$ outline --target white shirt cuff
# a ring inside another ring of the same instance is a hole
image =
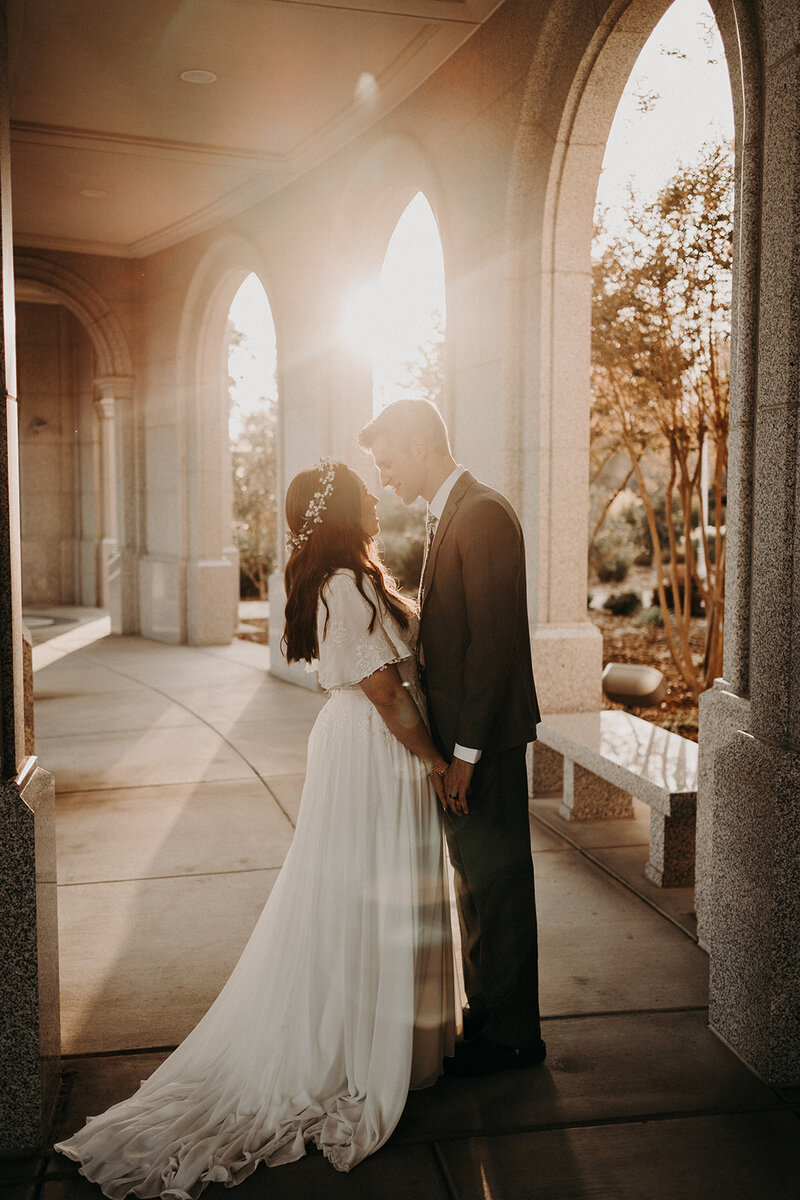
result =
[[[453,752],[454,756],[469,763],[476,764],[480,759],[482,755],[482,751],[478,749],[467,748],[460,745],[456,744]]]

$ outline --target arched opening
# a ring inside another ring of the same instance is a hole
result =
[[[438,225],[430,204],[422,192],[417,192],[400,216],[387,246],[378,283],[376,328],[373,352],[373,410],[377,412],[391,402],[404,396],[427,399],[439,405],[442,401],[444,344],[446,315],[444,257]]]
[[[734,178],[733,115],[730,82],[720,34],[707,0],[676,0],[655,27],[636,60],[616,110],[605,151],[596,202],[592,273],[592,400],[590,422],[589,590],[593,620],[603,629],[607,657],[657,666],[665,675],[667,692],[641,715],[697,741],[698,695],[722,675]]]
[[[232,461],[232,523],[234,544],[238,552],[240,619],[256,638],[260,628],[263,641],[268,615],[266,609],[269,576],[278,564],[278,401],[276,332],[267,295],[258,277],[251,272],[240,285],[229,308],[227,349],[229,410],[229,432]]]
[[[423,192],[419,190],[405,206],[389,239],[377,282],[354,293],[349,299],[342,321],[342,334],[350,349],[372,362],[372,408],[374,414],[399,398],[425,399],[441,407],[443,403],[446,308],[444,257],[440,233],[432,207]],[[408,509],[388,490],[383,493],[379,509],[384,559],[401,585],[413,590],[419,578],[422,557],[424,506],[420,500]]]
[[[418,191],[408,203],[397,221],[386,248],[378,279],[350,292],[344,304],[340,325],[342,339],[352,353],[372,363],[373,373],[373,412],[377,412],[394,400],[405,397],[427,398],[438,404],[442,395],[442,367],[446,318],[444,257],[438,225],[430,204],[423,192]]]
[[[60,304],[22,302],[17,305],[17,337],[20,411],[20,456],[23,601],[34,622],[58,619],[50,610],[69,606],[106,607],[108,600],[102,553],[103,528],[99,418],[94,406],[95,355],[89,338],[76,317]]]
[[[519,142],[512,219],[517,225],[522,258],[519,264],[521,310],[530,324],[519,354],[520,390],[524,397],[526,378],[535,379],[536,402],[511,411],[510,424],[535,465],[536,488],[525,493],[524,509],[534,528],[528,537],[531,574],[537,584],[531,607],[544,706],[552,712],[595,711],[601,706],[602,641],[587,615],[585,554],[589,539],[589,445],[591,356],[592,246],[596,195],[610,130],[622,95],[641,50],[670,5],[666,0],[621,1],[611,6],[588,44],[575,72],[549,156],[549,166],[539,211],[524,203],[538,183],[531,174],[530,130],[543,120],[547,105],[547,62],[533,63]],[[711,1],[725,48],[734,101],[737,149],[750,153],[743,132],[746,102],[752,104],[752,86],[741,73],[746,64],[735,11]],[[750,217],[739,209],[734,250],[736,272],[744,284],[753,264],[742,259],[741,231]],[[738,553],[738,517],[728,514],[728,562],[732,551],[745,563]],[[741,362],[731,363],[734,386]],[[741,308],[734,299],[736,320],[744,320]],[[740,585],[747,581],[741,568],[736,571]]]
[[[179,438],[185,446],[186,469],[178,485],[179,503],[172,515],[174,540],[182,546],[182,560],[169,562],[179,581],[185,561],[185,609],[179,592],[170,599],[169,620],[177,609],[176,641],[185,640],[194,646],[230,643],[238,624],[239,580],[238,551],[234,543],[232,520],[233,501],[230,426],[229,326],[231,306],[244,281],[257,271],[256,283],[263,275],[257,247],[239,237],[228,236],[211,247],[198,264],[183,307],[177,360],[179,389],[175,415]],[[157,571],[144,584],[156,598]],[[245,298],[254,284],[250,282],[244,292]]]
[[[23,593],[35,644],[56,637],[77,620],[90,622],[98,637],[108,630],[108,618],[115,633],[138,632],[135,493],[129,479],[133,440],[132,424],[133,368],[124,333],[103,297],[76,274],[45,259],[19,254],[15,257],[17,330],[19,377]],[[71,614],[48,612],[65,606],[107,610],[108,616],[95,622],[91,613]]]

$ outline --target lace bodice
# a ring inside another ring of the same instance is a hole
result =
[[[368,629],[373,612],[357,588],[353,571],[341,569],[329,578],[322,592],[329,611],[320,600],[317,619],[319,653],[318,668],[320,685],[327,691],[354,686],[387,664],[397,664],[403,678],[408,682],[413,682],[414,665],[412,648],[415,634],[413,628],[403,631],[393,617],[381,604],[371,582],[365,578],[363,586],[379,611],[372,632]]]

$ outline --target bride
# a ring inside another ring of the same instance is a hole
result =
[[[408,1089],[432,1085],[453,1048],[455,1015],[453,963],[437,794],[443,804],[443,763],[420,716],[412,651],[414,614],[381,565],[373,540],[377,532],[376,499],[348,466],[323,459],[317,468],[297,475],[288,489],[286,507],[291,552],[286,568],[286,644],[288,660],[314,663],[328,698],[309,737],[307,771],[294,840],[268,901],[233,973],[207,1015],[133,1096],[95,1117],[56,1149],[82,1164],[81,1171],[113,1200],[129,1195],[194,1200],[210,1182],[239,1183],[263,1161],[272,1166],[298,1160],[313,1141],[338,1170],[347,1171],[387,1141],[403,1111]]]

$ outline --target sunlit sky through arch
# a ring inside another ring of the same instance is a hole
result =
[[[625,224],[625,207],[631,189],[639,202],[653,199],[679,167],[697,161],[702,147],[709,142],[720,144],[734,141],[734,124],[731,88],[721,37],[707,0],[675,0],[657,25],[636,61],[618,106],[606,147],[596,199],[596,214],[603,213],[609,237],[623,232]]]
[[[707,0],[675,0],[655,29],[638,58],[617,109],[604,158],[597,196],[597,211],[603,211],[610,236],[624,230],[624,210],[630,187],[642,202],[654,197],[680,165],[695,162],[703,144],[733,140],[733,113],[729,78],[720,36]],[[368,281],[341,299],[341,311],[331,315],[345,351],[373,361],[375,402],[378,407],[407,392],[401,386],[407,381],[406,366],[430,337],[436,309],[445,321],[443,257],[438,229],[428,201],[419,192],[406,210],[389,243],[379,280]],[[251,411],[275,391],[276,350],[274,328],[263,288],[253,274],[242,285],[231,308],[230,319],[243,336],[241,344],[231,352],[229,371],[235,380],[230,396],[243,412]]]
[[[229,427],[231,441],[237,440],[240,432],[240,415],[254,412],[267,400],[277,400],[277,343],[273,319],[267,296],[261,282],[252,272],[245,279],[236,294],[229,310],[229,319],[235,330],[241,335],[237,344],[230,344],[228,351],[228,373],[232,381],[230,388],[231,409]]]
[[[442,330],[446,325],[444,259],[438,226],[429,202],[422,192],[418,192],[402,213],[389,241],[378,280],[366,284],[344,298],[340,320],[341,335],[349,351],[373,363],[373,406],[376,411],[392,401],[410,393],[405,388],[410,383],[408,365],[417,359],[421,347],[429,345],[436,334],[437,313]]]

